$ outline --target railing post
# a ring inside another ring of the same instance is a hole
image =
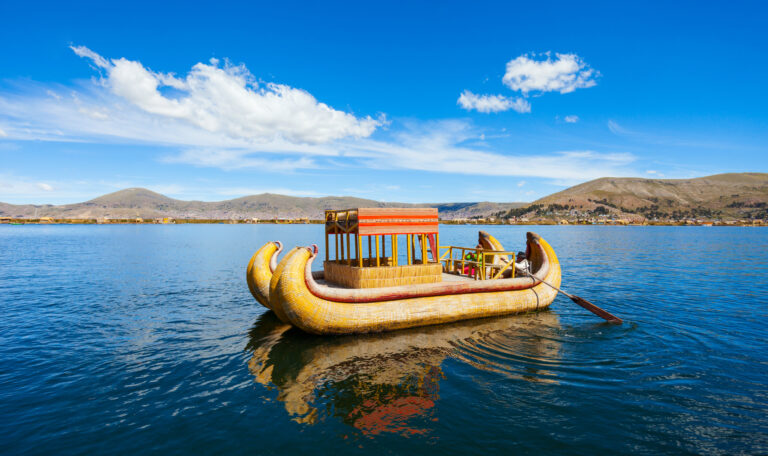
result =
[[[335,252],[335,256],[334,261],[337,262],[339,261],[339,246],[338,225],[338,221],[336,220],[336,216],[334,213],[334,228],[335,248],[336,246]]]
[[[376,235],[376,266],[379,267],[380,265],[380,250],[379,235]]]

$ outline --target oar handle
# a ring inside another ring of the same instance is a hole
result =
[[[578,296],[570,296],[571,300],[582,307],[601,317],[611,323],[618,324],[622,324],[623,322],[621,319],[615,316],[584,299]]]
[[[537,280],[570,298],[573,302],[588,310],[604,319],[610,323],[619,324],[624,323],[621,319],[613,315],[588,301],[576,295],[572,295],[549,283],[541,279],[537,278],[532,274],[526,270],[518,269],[520,271],[531,278],[535,281]]]

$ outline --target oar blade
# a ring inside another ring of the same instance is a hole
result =
[[[623,322],[621,319],[613,315],[588,301],[578,296],[571,296],[572,301],[584,308],[599,316],[609,322],[615,324],[622,324]]]

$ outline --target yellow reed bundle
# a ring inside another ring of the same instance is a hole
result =
[[[372,288],[441,282],[442,276],[442,266],[436,262],[423,265],[388,266],[374,267],[365,267],[361,268],[332,261],[324,262],[325,279],[329,282],[352,288]]]

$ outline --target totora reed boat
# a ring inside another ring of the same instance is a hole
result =
[[[560,265],[552,247],[536,233],[527,233],[525,252],[505,251],[500,242],[488,233],[480,231],[477,247],[439,246],[437,208],[361,208],[325,212],[325,258],[322,271],[311,271],[319,252],[317,246],[292,248],[278,264],[277,259],[283,247],[280,242],[269,242],[254,254],[247,267],[247,284],[256,300],[273,311],[280,320],[313,334],[346,334],[378,332],[538,310],[549,307],[558,292],[544,282],[559,287],[561,279]]]

